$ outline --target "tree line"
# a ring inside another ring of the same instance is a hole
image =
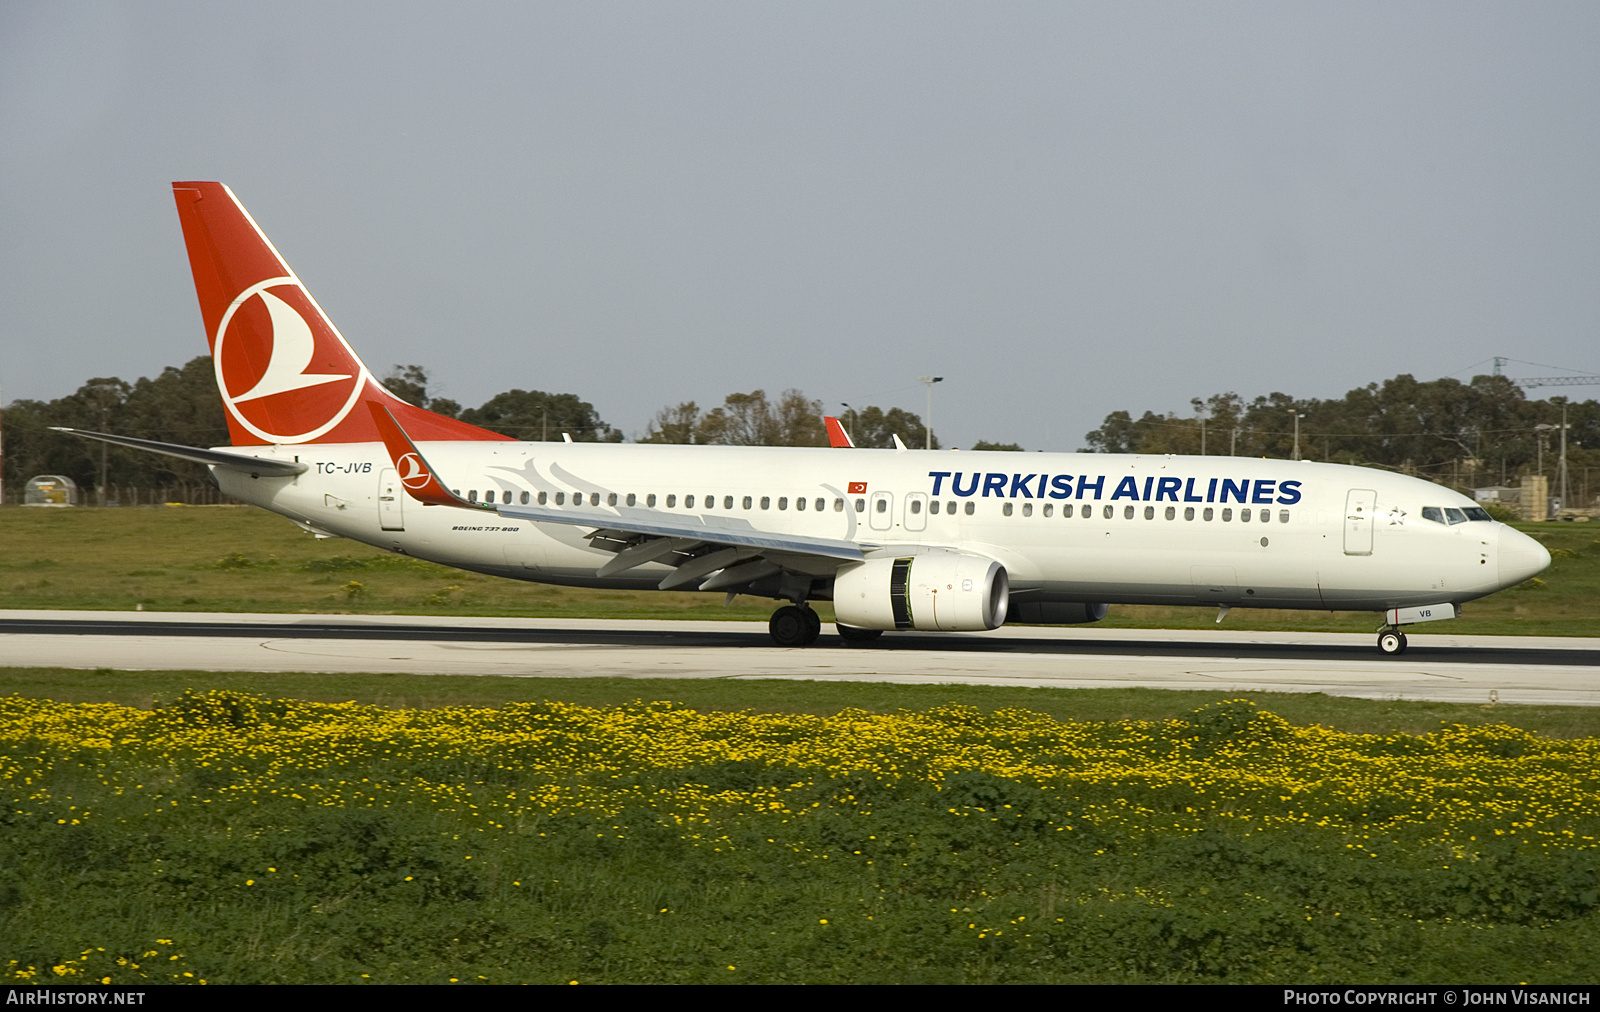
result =
[[[1552,495],[1558,490],[1563,407],[1566,411],[1569,496],[1574,506],[1586,505],[1600,486],[1600,403],[1556,397],[1534,401],[1508,377],[1483,375],[1466,382],[1448,378],[1424,382],[1406,374],[1352,390],[1339,399],[1300,399],[1276,392],[1247,401],[1234,392],[1193,399],[1189,415],[1148,411],[1136,419],[1129,411],[1115,411],[1085,437],[1088,450],[1108,453],[1207,454],[1311,459],[1390,469],[1463,489],[1516,483],[1523,475],[1543,474],[1550,478]]]
[[[204,447],[228,445],[230,438],[210,356],[199,356],[183,365],[131,383],[115,377],[94,377],[70,394],[51,401],[17,399],[0,416],[5,502],[19,502],[24,484],[37,474],[65,475],[87,490],[100,490],[83,498],[89,502],[218,501],[205,466],[53,432],[54,425]],[[544,441],[621,442],[624,433],[603,420],[592,404],[573,394],[517,389],[500,392],[476,408],[463,408],[457,401],[434,395],[425,367],[397,364],[382,381],[391,392],[410,403],[519,440]],[[739,445],[827,446],[822,403],[792,388],[773,399],[762,390],[729,394],[721,404],[703,412],[694,401],[664,408],[656,414],[640,442]],[[909,446],[922,446],[928,435],[918,414],[901,409],[868,406],[845,420],[857,446],[890,447],[896,435]]]

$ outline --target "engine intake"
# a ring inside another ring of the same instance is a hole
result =
[[[840,571],[835,579],[833,597],[837,622],[861,629],[909,629],[951,631],[975,631],[996,629],[1005,621],[1009,604],[1009,581],[1003,565],[988,558],[953,552],[894,558],[873,558]]]

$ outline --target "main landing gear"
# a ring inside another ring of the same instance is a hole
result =
[[[769,631],[776,645],[784,647],[806,646],[815,642],[821,634],[821,619],[812,609],[804,605],[788,605],[776,610],[769,622]]]
[[[1396,656],[1404,652],[1407,647],[1407,639],[1404,633],[1395,628],[1387,628],[1379,632],[1377,644],[1380,651],[1385,655]]]

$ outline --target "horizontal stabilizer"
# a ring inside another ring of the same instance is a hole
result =
[[[53,430],[87,438],[237,471],[255,476],[285,477],[299,474],[308,470],[308,465],[292,461],[285,461],[130,437],[69,428],[51,426]]]

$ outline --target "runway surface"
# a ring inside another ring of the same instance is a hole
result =
[[[1600,705],[1600,639],[1455,636],[1412,632],[1410,650],[1396,659],[1377,654],[1373,636],[1358,634],[1019,627],[969,634],[889,633],[869,647],[843,648],[830,626],[811,648],[773,647],[764,623],[254,614],[0,611],[0,665],[84,668],[404,673],[532,677],[553,676],[779,678],[1045,686],[1325,692],[1333,695],[1444,701]]]

